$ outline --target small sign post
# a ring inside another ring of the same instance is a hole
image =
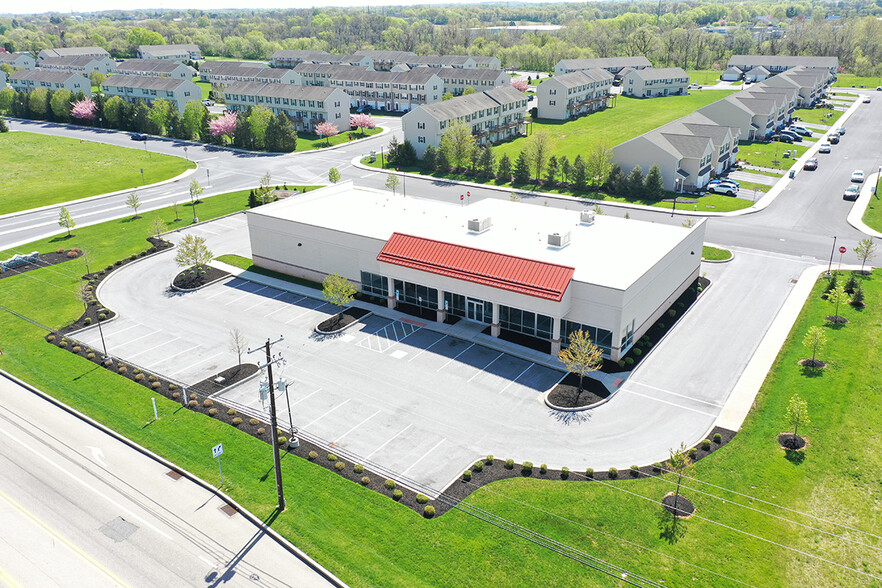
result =
[[[224,484],[224,483],[221,465],[220,457],[223,453],[223,445],[224,444],[220,443],[212,448],[212,456],[218,459],[219,470],[221,479],[221,488]]]
[[[155,397],[153,397],[152,400],[153,407],[155,420],[158,420],[158,415],[157,408],[155,400]]]

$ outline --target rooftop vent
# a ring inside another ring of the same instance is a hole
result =
[[[580,216],[580,220],[582,224],[588,225],[592,225],[595,221],[596,213],[593,211],[584,210],[586,211],[581,211]]]
[[[559,249],[567,246],[570,242],[571,236],[570,231],[565,233],[552,233],[548,234],[548,246]]]
[[[468,220],[468,232],[479,234],[485,232],[490,229],[492,225],[490,216],[483,219],[472,219]]]

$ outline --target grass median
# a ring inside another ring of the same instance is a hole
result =
[[[876,408],[882,401],[882,389],[876,381],[882,335],[876,326],[882,319],[882,273],[861,278],[868,305],[863,311],[842,305],[838,312],[851,321],[838,329],[823,325],[833,306],[820,298],[824,280],[817,284],[757,397],[755,406],[735,440],[694,465],[682,492],[697,505],[696,515],[672,535],[656,501],[673,488],[671,478],[623,479],[613,483],[589,482],[577,471],[567,483],[517,478],[478,489],[466,502],[572,547],[670,585],[730,586],[740,581],[756,585],[860,585],[868,580],[858,572],[882,575],[880,539],[860,533],[878,529],[882,454],[875,451],[882,418]],[[321,467],[287,455],[282,464],[288,508],[272,526],[352,586],[395,586],[530,585],[538,578],[547,586],[616,586],[618,581],[601,575],[583,565],[456,510],[430,521]],[[225,443],[224,490],[258,516],[268,517],[276,503],[270,446],[204,415],[192,413],[142,387],[43,341],[44,330],[8,312],[0,312],[1,367],[216,485],[221,481],[208,449],[220,441]],[[77,317],[82,309],[73,292],[85,267],[81,259],[3,279],[0,305],[55,328]],[[75,240],[46,239],[19,248],[26,251],[79,246],[91,252],[98,267],[147,248],[144,240],[154,213],[171,221],[175,213],[163,208],[138,221],[113,221],[76,230]],[[803,458],[787,459],[774,438],[788,427],[783,416],[790,397],[797,392],[807,401],[813,424],[799,429],[810,441]],[[830,365],[823,372],[805,372],[796,362],[807,354],[801,343],[809,326],[821,325],[830,341],[818,356]],[[203,219],[243,208],[248,192],[207,198],[198,212]],[[794,552],[790,548],[846,565],[855,572]],[[839,540],[828,533],[849,534],[870,548]],[[156,396],[160,419],[153,422],[150,398]],[[830,521],[848,524],[852,530],[834,526]]]
[[[138,144],[130,148],[68,138],[22,132],[0,133],[0,150],[3,154],[3,170],[0,174],[0,215],[127,189],[136,189],[145,184],[151,184],[172,178],[189,169],[196,168],[196,164],[183,158],[147,152]]]

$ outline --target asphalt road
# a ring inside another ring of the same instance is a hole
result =
[[[267,586],[328,586],[332,585],[239,514],[228,515],[219,509],[224,505],[215,495],[184,478],[175,479],[167,475],[170,469],[85,423],[4,377],[0,377],[0,519],[4,522],[0,540],[0,584],[12,586]],[[207,461],[211,459],[210,447],[205,448]]]

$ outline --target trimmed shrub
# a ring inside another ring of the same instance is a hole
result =
[[[56,337],[55,335],[51,335],[51,334],[46,337],[47,342],[48,341],[51,342],[55,341]]]
[[[697,449],[695,448],[690,448],[687,453],[688,457],[692,460],[694,460],[697,455]]]
[[[135,375],[134,379],[139,382],[144,380],[147,378],[146,377],[143,373],[139,373]]]
[[[136,375],[141,373],[141,370],[137,368],[135,368],[132,373]]]
[[[128,369],[125,365],[121,365],[119,366],[118,367],[118,372],[121,374],[127,373]]]
[[[477,472],[481,472],[483,470],[484,466],[484,462],[479,460],[479,461],[474,464],[472,468],[473,470]]]
[[[435,510],[434,506],[430,505],[426,505],[424,509],[424,516],[427,518],[431,518],[435,516]]]
[[[87,354],[87,358],[90,359],[90,360],[95,358],[95,354],[92,352],[91,352]]]
[[[510,458],[506,460],[505,464],[505,468],[510,470],[513,469],[514,464],[514,460]]]
[[[364,472],[364,466],[360,464],[356,464],[353,466],[353,470],[356,474],[360,474]]]
[[[92,321],[93,320],[89,317],[86,317],[84,320],[84,324],[87,325],[91,325]]]
[[[429,498],[426,496],[422,494],[418,493],[416,496],[416,501],[420,504],[424,504],[428,502]]]
[[[256,432],[257,435],[261,435],[265,434],[265,428],[261,427],[257,429]]]
[[[634,359],[631,357],[626,357],[624,360],[625,367],[629,367],[633,365],[634,363]]]
[[[101,312],[98,316],[98,320],[101,321],[106,320],[107,317],[106,314],[102,313]]]
[[[594,469],[592,468],[587,468],[585,472],[587,478],[592,479],[594,476]]]
[[[346,466],[345,462],[341,461],[337,461],[334,465],[335,469],[338,471],[342,471],[344,470]]]
[[[332,462],[336,462],[338,459],[338,457],[334,454],[330,454],[330,452],[327,456],[328,461]]]
[[[149,381],[154,382],[158,380],[157,376],[151,375],[148,377]]]
[[[466,482],[470,482],[472,478],[472,471],[470,470],[465,470],[463,474],[463,481]]]
[[[227,415],[230,416],[234,416],[238,413],[237,412],[235,409],[231,408],[229,410],[228,408]]]
[[[249,424],[252,426],[256,426],[260,424],[260,420],[256,419],[253,418],[249,420]]]
[[[189,396],[189,399],[192,400],[197,400],[198,398],[197,394],[193,393],[192,392]]]
[[[545,474],[546,474],[548,469],[546,464],[541,464],[540,467],[540,473],[544,475]]]
[[[486,465],[493,465],[494,461],[494,456],[492,455],[488,455],[484,461],[485,461]]]
[[[570,469],[567,467],[562,467],[560,474],[561,479],[568,479],[570,473]]]
[[[68,343],[66,340],[62,340],[58,345],[62,348],[66,348],[68,347]]]
[[[625,360],[624,358],[620,358],[616,363],[618,364],[620,368],[624,368],[626,364]]]
[[[662,469],[662,464],[659,462],[655,462],[652,466],[653,471],[656,472],[660,472]]]
[[[533,466],[532,462],[527,461],[522,464],[522,473],[526,475],[530,475],[532,472]]]
[[[209,415],[212,416],[216,416],[218,413],[218,409],[216,408],[210,408],[208,412]]]
[[[198,406],[198,402],[194,400],[190,400],[187,405],[191,408],[195,408]]]
[[[394,489],[392,495],[393,500],[398,501],[400,501],[403,496],[403,492],[399,489]]]
[[[642,355],[642,350],[639,348],[636,347],[632,349],[632,352],[634,356],[639,357]]]
[[[722,437],[720,433],[715,433],[713,436],[713,442],[719,444],[721,443],[722,439]]]
[[[390,479],[386,479],[384,483],[385,488],[389,490],[393,490],[395,489],[397,485],[395,481]]]
[[[178,392],[173,392],[172,397],[177,400],[178,399],[180,398],[180,393]],[[171,390],[172,385],[170,385],[169,387]]]
[[[66,255],[67,258],[71,258],[72,259],[78,257],[78,255],[77,253],[73,251],[69,251]]]
[[[668,316],[672,318],[676,317],[677,313],[676,310],[672,309],[669,309],[667,312]]]
[[[612,479],[616,479],[618,476],[618,470],[614,467],[610,467],[608,471],[609,478]]]
[[[203,402],[203,406],[208,407],[214,406],[213,405],[214,403],[212,399],[205,399]]]
[[[238,417],[236,417],[232,419],[231,423],[232,425],[237,427],[243,422],[242,418]]]
[[[705,451],[709,450],[711,446],[711,442],[709,439],[705,439],[701,441],[701,449]]]
[[[177,385],[175,384],[169,384],[169,390],[175,390],[177,389]]]
[[[281,446],[286,446],[288,442],[288,441],[287,437],[283,436],[278,436],[277,439],[277,443]]]
[[[72,349],[73,352],[75,353],[79,353],[83,350],[82,349],[79,345],[75,345]]]
[[[161,389],[161,382],[157,381],[153,382],[150,385],[153,389],[158,390],[160,387]]]
[[[59,248],[56,252],[59,254],[63,254],[67,251],[63,248]]]
[[[639,466],[635,465],[631,465],[630,468],[630,473],[632,477],[638,477],[640,473]]]
[[[318,456],[317,452],[314,451],[310,451],[308,455],[308,459],[311,461],[314,461]]]
[[[362,477],[360,481],[362,485],[367,486],[369,485],[371,481],[369,477],[365,476],[363,477]]]

